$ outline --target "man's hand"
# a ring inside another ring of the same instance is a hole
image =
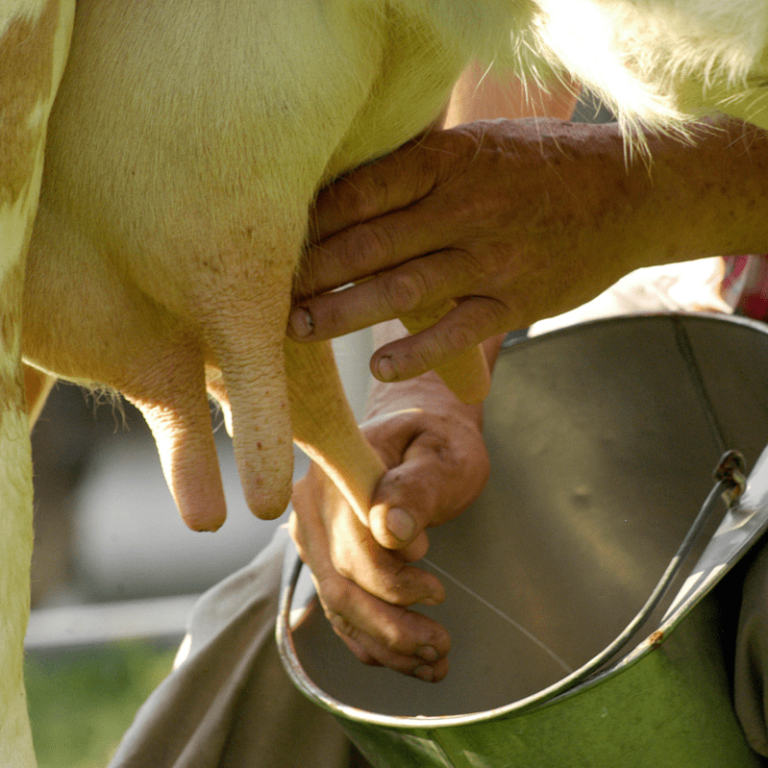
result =
[[[523,327],[579,306],[637,267],[715,255],[766,251],[768,247],[768,144],[764,133],[735,122],[706,126],[689,145],[670,137],[646,136],[653,163],[627,155],[617,125],[576,125],[553,119],[477,122],[432,134],[344,177],[319,195],[316,210],[317,243],[309,250],[298,286],[298,301],[291,314],[290,333],[298,340],[326,339],[452,299],[458,304],[432,327],[376,351],[370,369],[382,382],[414,377],[494,334]],[[343,291],[324,293],[354,281],[360,283]]]
[[[557,314],[589,300],[627,271],[612,248],[602,263],[596,263],[594,249],[582,241],[585,232],[598,239],[611,222],[614,206],[609,205],[614,179],[601,178],[601,171],[612,162],[624,176],[622,139],[615,129],[610,129],[611,146],[595,147],[587,128],[552,120],[476,122],[431,135],[351,174],[320,195],[316,210],[318,242],[309,252],[299,286],[300,295],[317,294],[361,278],[372,278],[346,291],[317,296],[292,310],[290,329],[294,338],[328,338],[452,299],[459,304],[434,326],[377,353],[372,364],[372,373],[385,382],[413,376],[495,334],[526,326],[543,315]],[[580,163],[573,150],[610,153],[611,157]]]
[[[323,608],[335,631],[360,660],[368,664],[383,665],[425,681],[437,682],[447,675],[450,640],[443,626],[409,608],[415,604],[433,605],[442,602],[445,592],[436,577],[410,564],[426,554],[429,542],[424,528],[450,520],[466,508],[480,492],[488,477],[489,463],[479,426],[478,410],[460,406],[452,412],[441,408],[442,402],[435,397],[431,411],[417,408],[383,415],[365,424],[364,433],[389,468],[377,487],[370,519],[379,540],[388,541],[391,549],[381,547],[316,465],[294,489],[291,532],[303,560],[311,569]],[[453,408],[449,395],[445,401]]]

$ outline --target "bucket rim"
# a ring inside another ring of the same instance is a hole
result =
[[[400,729],[427,730],[479,723],[490,720],[507,718],[543,708],[580,694],[636,664],[662,645],[682,621],[727,574],[768,528],[768,446],[766,446],[748,477],[745,491],[735,504],[728,508],[722,520],[690,574],[662,618],[658,627],[627,653],[606,667],[602,652],[565,677],[531,695],[501,706],[479,712],[435,716],[389,715],[366,710],[341,702],[317,686],[303,668],[293,643],[290,615],[292,602],[303,564],[292,542],[288,547],[283,568],[283,581],[276,625],[276,636],[279,655],[288,675],[303,694],[334,715],[364,724]],[[579,331],[589,326],[666,319],[672,322],[689,319],[740,325],[768,335],[765,324],[747,318],[710,313],[653,312],[592,320],[551,331],[529,339],[516,339],[502,349],[511,349],[522,344],[535,344],[549,338]]]

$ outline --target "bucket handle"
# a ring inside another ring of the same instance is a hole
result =
[[[734,505],[746,487],[746,463],[742,454],[735,450],[729,450],[722,455],[713,473],[716,483],[710,492],[683,540],[642,609],[616,638],[582,670],[575,680],[571,675],[568,680],[579,682],[589,676],[597,668],[601,666],[622,649],[641,626],[646,622],[663,598],[721,500],[729,507]]]
[[[716,481],[678,549],[643,607],[619,635],[601,652],[580,668],[553,685],[526,700],[518,702],[515,709],[522,710],[538,706],[570,690],[599,672],[601,668],[622,650],[637,631],[649,618],[670,587],[707,523],[722,499],[731,509],[746,488],[746,463],[740,451],[730,450],[722,455],[713,473]],[[354,718],[354,708],[341,704],[316,685],[306,673],[300,662],[293,643],[290,618],[291,604],[303,564],[297,555],[289,576],[285,572],[276,630],[278,648],[283,661],[304,693],[335,714],[343,713]],[[382,715],[376,719],[384,724],[403,726],[402,719]],[[442,721],[462,721],[468,716],[450,716],[434,719]],[[488,718],[495,713],[487,712]]]

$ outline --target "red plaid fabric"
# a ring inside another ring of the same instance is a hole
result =
[[[768,321],[768,255],[747,255],[743,256],[724,257],[725,272],[721,287],[721,293],[723,297],[734,309],[735,313],[743,315],[753,319]]]

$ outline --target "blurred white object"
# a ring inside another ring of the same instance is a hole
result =
[[[181,520],[163,477],[154,443],[149,436],[127,434],[103,444],[78,494],[75,516],[74,552],[78,577],[88,599],[109,600],[199,592],[250,561],[271,538],[279,521],[260,521],[251,514],[242,497],[231,445],[226,435],[218,441],[221,471],[228,504],[227,522],[214,534],[192,532]],[[297,469],[302,472],[307,463],[297,455]]]
[[[181,596],[116,602],[96,605],[83,605],[32,610],[25,641],[26,651],[57,650],[102,644],[119,640],[136,639],[170,640],[177,642],[183,636],[188,616],[197,598],[196,594]]]

